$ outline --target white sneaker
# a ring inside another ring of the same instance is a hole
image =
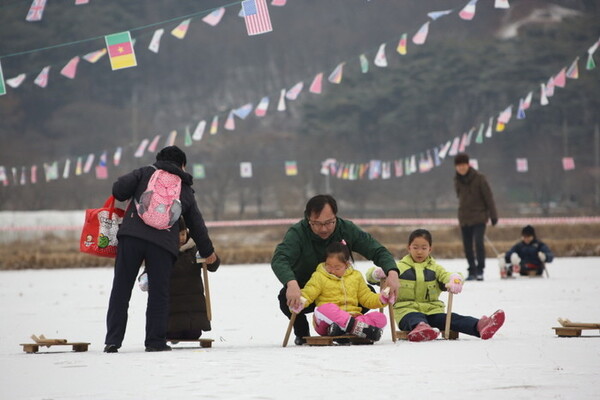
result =
[[[143,272],[138,278],[139,286],[142,291],[147,292],[148,290],[148,277],[146,272]]]

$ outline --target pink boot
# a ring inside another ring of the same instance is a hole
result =
[[[413,330],[409,332],[408,336],[408,340],[412,342],[417,342],[434,340],[438,337],[440,333],[437,328],[433,328],[425,322],[420,322]]]
[[[505,314],[503,310],[497,310],[497,311],[490,316],[491,317],[483,316],[478,322],[477,326],[481,339],[486,340],[492,338],[494,335],[500,328],[503,324],[505,320]]]

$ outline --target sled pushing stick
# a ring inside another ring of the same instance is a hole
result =
[[[448,340],[449,338],[450,340],[450,335],[451,315],[452,311],[453,293],[449,292],[448,293],[448,297],[447,312],[445,324],[444,338]]]
[[[497,258],[500,255],[491,241],[488,237],[487,235],[484,235],[485,240],[486,240],[491,247],[494,252]]]
[[[291,318],[290,318],[288,326],[283,342],[282,347],[286,347],[291,333],[291,331],[295,322],[297,314],[293,312],[292,313]]]
[[[208,272],[205,258],[196,258],[196,262],[202,264],[203,277],[205,292],[206,308],[208,321],[212,321],[212,316],[210,296],[210,291],[208,277]]]

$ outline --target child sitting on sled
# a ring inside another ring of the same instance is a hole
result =
[[[384,314],[378,311],[374,311],[363,315],[361,306],[370,309],[382,308],[389,301],[385,294],[378,294],[371,291],[360,271],[354,269],[350,261],[350,252],[345,243],[333,242],[326,248],[326,261],[318,265],[316,270],[302,290],[303,304],[299,307],[290,311],[298,313],[305,307],[315,302],[316,306],[313,315],[313,322],[316,332],[322,336],[336,336],[349,334],[375,341],[380,339],[387,320]]]
[[[400,285],[397,298],[393,306],[395,319],[402,331],[409,331],[407,340],[416,342],[433,340],[437,338],[445,326],[446,315],[444,303],[439,298],[441,292],[446,290],[454,294],[460,293],[463,285],[463,278],[461,274],[447,271],[430,256],[432,249],[432,236],[430,232],[424,229],[417,229],[410,234],[408,242],[408,254],[398,262]],[[478,337],[485,340],[490,339],[504,323],[505,315],[502,310],[498,310],[489,317],[484,316],[480,319],[452,313],[450,329],[454,331]],[[386,275],[379,267],[372,267],[367,272],[368,282],[376,284]]]
[[[206,299],[205,299],[201,265],[196,262],[197,247],[190,237],[183,218],[179,218],[179,233],[180,247],[177,259],[173,266],[171,275],[169,299],[170,306],[167,339],[174,342],[182,340],[198,340],[203,332],[211,330],[211,325],[207,315]],[[147,279],[143,278],[145,271],[138,279],[140,283],[140,288],[145,291],[148,289]],[[212,272],[216,271],[220,264],[218,256],[216,262],[212,264],[207,264],[207,269]]]
[[[522,240],[515,244],[504,256],[504,260],[500,260],[500,262],[505,261],[506,275],[511,277],[513,272],[525,276],[531,275],[540,276],[544,273],[545,263],[550,263],[553,259],[553,254],[547,245],[537,239],[534,227],[527,225],[522,230]]]

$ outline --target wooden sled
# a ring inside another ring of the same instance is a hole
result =
[[[553,327],[558,337],[580,337],[583,329],[584,330],[596,329],[600,330],[600,323],[588,323],[572,322],[568,319],[559,318],[558,321],[561,325],[560,327]]]
[[[309,336],[303,337],[308,345],[313,346],[330,346],[339,344],[334,342],[342,340],[343,341],[347,341],[351,344],[361,345],[374,343],[372,340],[352,335],[342,335],[338,336]]]
[[[440,337],[442,339],[453,340],[457,340],[459,337],[459,333],[455,331],[451,330],[450,330],[447,338],[446,339],[444,331]],[[401,331],[397,330],[396,332],[395,330],[395,338],[398,340],[408,340],[408,335],[409,331]]]
[[[167,339],[167,341],[173,343],[171,344],[186,343],[198,343],[200,347],[205,348],[211,348],[212,346],[212,342],[214,342],[214,339],[211,339],[203,338],[201,339],[191,339],[183,340]]]
[[[75,352],[84,352],[88,350],[90,343],[82,342],[69,342],[65,339],[49,339],[42,335],[39,336],[33,335],[31,337],[35,343],[29,343],[19,344],[23,347],[23,351],[27,353],[38,353],[40,346],[48,348],[52,346],[72,346],[72,350]]]

